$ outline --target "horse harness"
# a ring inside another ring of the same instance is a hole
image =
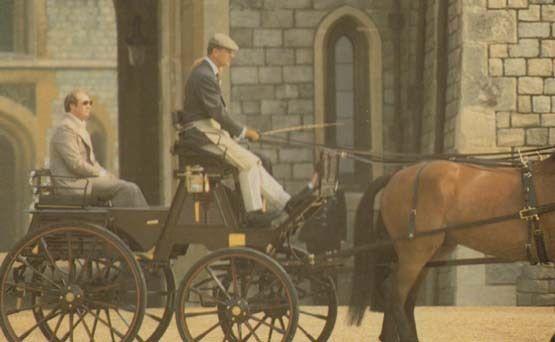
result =
[[[549,262],[545,240],[545,233],[540,224],[540,211],[538,213],[537,196],[533,178],[532,167],[530,163],[524,163],[522,169],[522,178],[523,192],[525,204],[524,208],[519,212],[520,218],[527,223],[528,233],[528,242],[526,245],[526,251],[531,264],[544,263]]]
[[[412,208],[409,214],[407,237],[400,240],[411,240],[418,237],[434,235],[439,233],[465,229],[502,222],[513,219],[520,219],[526,222],[528,231],[528,240],[525,247],[529,262],[533,265],[540,263],[545,264],[550,262],[545,239],[545,232],[540,223],[540,215],[555,211],[555,203],[550,203],[538,206],[536,190],[534,185],[532,169],[530,163],[523,163],[521,168],[522,172],[521,178],[522,180],[524,200],[524,207],[517,213],[494,217],[487,219],[464,223],[448,225],[443,226],[435,230],[423,232],[416,232],[416,210],[418,203],[418,190],[420,183],[422,173],[428,164],[427,162],[418,169],[415,179],[413,190]]]

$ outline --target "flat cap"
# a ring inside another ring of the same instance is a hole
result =
[[[221,33],[217,33],[212,36],[208,43],[216,46],[221,47],[234,51],[238,51],[239,47],[233,39],[231,39],[228,35]]]

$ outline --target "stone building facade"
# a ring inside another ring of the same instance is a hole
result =
[[[0,1],[0,5],[10,4],[14,20],[11,38],[13,51],[0,52],[0,173],[16,179],[13,191],[16,201],[1,200],[0,214],[21,212],[28,202],[21,174],[46,162],[49,129],[61,111],[61,100],[68,90],[77,85],[92,89],[97,119],[90,127],[97,132],[97,143],[108,167],[142,186],[151,204],[169,204],[175,185],[171,177],[175,162],[168,152],[174,139],[169,113],[181,107],[184,82],[194,60],[204,55],[208,38],[215,32],[228,32],[241,47],[229,72],[223,74],[223,89],[235,118],[262,131],[312,123],[343,122],[341,128],[300,132],[275,137],[290,142],[298,141],[364,149],[380,154],[391,152],[417,153],[510,151],[515,148],[555,143],[555,79],[554,74],[555,0],[189,0],[77,1],[66,7],[64,0]],[[530,268],[517,263],[509,266],[474,266],[431,270],[420,303],[448,305],[477,305],[550,304],[553,299],[551,270]],[[266,143],[250,145],[273,160],[275,176],[293,193],[305,183],[313,169],[314,149],[307,145],[278,146]],[[347,194],[351,218],[363,188],[375,177],[395,169],[397,165],[365,164],[346,161],[341,175]],[[144,65],[129,65],[127,43],[135,17],[140,19],[146,56]],[[24,216],[15,219],[12,239],[24,232]],[[475,252],[461,247],[453,258],[476,256]],[[181,274],[194,257],[189,255],[175,267]],[[346,247],[353,245],[352,228],[348,230]],[[192,249],[190,255],[202,255],[203,249]],[[341,283],[339,288],[346,289],[349,283]],[[3,36],[10,27],[1,27]],[[29,30],[20,32],[27,22]]]

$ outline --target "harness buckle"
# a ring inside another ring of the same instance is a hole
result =
[[[531,220],[540,221],[538,209],[529,206],[520,210],[519,213],[520,219],[527,221],[533,221]]]

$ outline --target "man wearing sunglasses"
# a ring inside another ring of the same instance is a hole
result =
[[[87,92],[77,88],[67,95],[64,102],[64,108],[66,112],[59,125],[55,128],[50,144],[50,166],[51,172],[54,177],[55,186],[59,188],[59,192],[78,196],[86,193],[89,204],[111,200],[113,206],[120,207],[148,207],[147,203],[141,190],[136,184],[119,179],[105,170],[96,160],[90,136],[86,128],[86,122],[90,118],[93,102]]]
[[[246,222],[247,226],[267,226],[273,219],[277,218],[292,198],[277,181],[263,167],[260,158],[239,144],[237,140],[245,138],[251,141],[256,141],[260,139],[260,134],[255,130],[238,123],[229,116],[220,86],[220,73],[223,68],[230,66],[231,62],[239,48],[235,42],[228,36],[218,32],[209,40],[206,57],[195,64],[187,81],[185,92],[184,107],[181,113],[181,123],[184,128],[181,139],[194,141],[207,152],[220,155],[239,170],[239,181],[245,209],[247,213]],[[263,212],[262,196],[277,210]],[[315,177],[309,187],[316,182]]]

